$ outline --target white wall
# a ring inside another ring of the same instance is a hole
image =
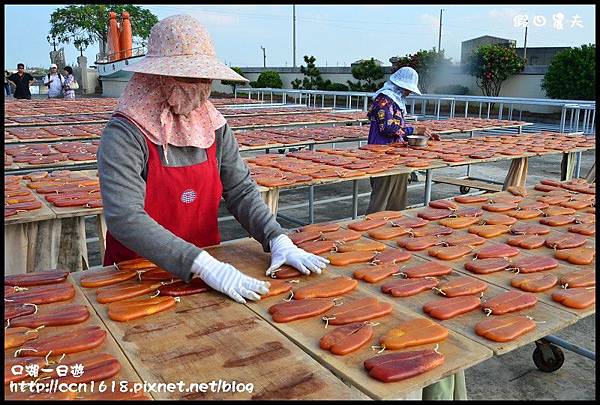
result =
[[[545,73],[545,67],[536,67],[530,66],[522,73],[514,76],[505,81],[502,85],[499,96],[510,97],[537,98],[547,98],[540,85]],[[475,77],[464,73],[457,67],[448,70],[435,75],[433,82],[429,85],[429,89],[434,89],[439,86],[455,84],[465,86],[469,89],[469,95],[482,96],[482,91],[476,84]],[[240,68],[247,78],[252,81],[257,80],[261,70],[269,70],[278,71],[282,80],[284,88],[292,88],[291,82],[296,79],[302,80],[303,74],[299,72],[289,72],[290,68]],[[319,68],[330,72],[322,73],[321,77],[325,80],[329,79],[334,83],[342,83],[347,85],[347,80],[356,81],[352,76],[350,68]],[[546,113],[560,111],[559,108],[536,106],[523,106],[523,111]],[[217,91],[231,93],[231,86],[226,86]],[[382,80],[386,80],[390,77],[388,72]]]
[[[87,80],[82,80],[81,68],[75,66],[73,69],[75,77],[79,85],[79,90],[76,91],[76,93],[82,93],[85,89],[85,94],[91,94],[95,93],[96,88],[99,83],[98,78],[98,74],[96,70],[91,68],[86,68]],[[87,83],[87,88],[84,89],[84,87]]]
[[[540,85],[545,74],[535,74],[523,73],[514,76],[503,82],[500,91],[499,96],[504,97],[543,98],[548,98]],[[436,76],[430,88],[453,84],[465,86],[469,89],[469,95],[479,96],[483,96],[483,93],[477,85],[475,77],[463,73],[453,72],[443,73]],[[534,106],[523,106],[523,111],[543,113],[560,112],[560,108],[556,107]]]
[[[124,90],[128,82],[128,79],[118,78],[113,78],[108,80],[102,80],[102,95],[105,97],[120,97]]]

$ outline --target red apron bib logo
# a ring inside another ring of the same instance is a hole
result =
[[[191,189],[186,189],[181,195],[181,199],[180,197],[181,202],[188,204],[193,202],[196,199],[197,195],[195,191]]]
[[[157,146],[153,144],[146,138],[149,152],[148,163],[148,174],[146,182],[146,196],[144,202],[144,209],[148,215],[167,230],[186,241],[199,247],[204,247],[219,244],[221,240],[218,228],[218,211],[222,193],[222,186],[218,169],[216,155],[216,142],[207,151],[207,161],[195,165],[179,167],[167,167],[162,165]],[[139,257],[136,253],[123,245],[118,241],[107,231],[106,238],[106,248],[103,263],[107,265],[134,258]],[[204,197],[199,199],[200,194]]]

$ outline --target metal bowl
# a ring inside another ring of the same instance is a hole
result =
[[[415,135],[410,135],[406,137],[408,142],[409,146],[427,146],[428,142],[428,138],[427,136]]]

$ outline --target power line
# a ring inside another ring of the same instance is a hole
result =
[[[442,27],[442,23],[443,9],[440,9],[440,13],[439,28],[439,33],[438,46],[438,50],[437,48],[438,53],[441,52],[441,43]]]
[[[328,24],[325,26],[319,22],[310,20],[312,21],[306,21],[304,22],[315,24],[319,24],[325,28],[331,27],[334,28],[341,28],[359,32],[364,32],[387,33],[392,33],[397,35],[412,36],[422,36],[422,33],[414,32],[414,30],[403,32],[403,31],[375,28],[365,28],[353,26],[334,24]]]
[[[233,15],[254,18],[273,18],[286,19],[290,17],[284,15],[268,14],[251,14],[235,12],[224,12],[210,11],[186,7],[174,8],[175,7],[159,6],[162,8],[176,12],[180,12],[184,9],[192,10],[195,12],[199,12],[223,16],[229,16]],[[357,20],[348,20],[324,18],[297,17],[296,20],[311,22],[338,22],[356,24],[373,24],[373,21]],[[408,22],[404,23],[399,21],[393,22],[387,22],[377,21],[377,25],[410,26],[421,26],[424,24],[418,23],[412,23]]]

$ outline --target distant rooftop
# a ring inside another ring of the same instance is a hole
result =
[[[482,36],[463,41],[463,44],[475,41],[479,41],[486,40],[484,41],[493,40],[500,40],[497,42],[509,42],[513,41],[516,42],[516,41],[509,39],[492,36],[488,35],[483,35],[485,36]]]

